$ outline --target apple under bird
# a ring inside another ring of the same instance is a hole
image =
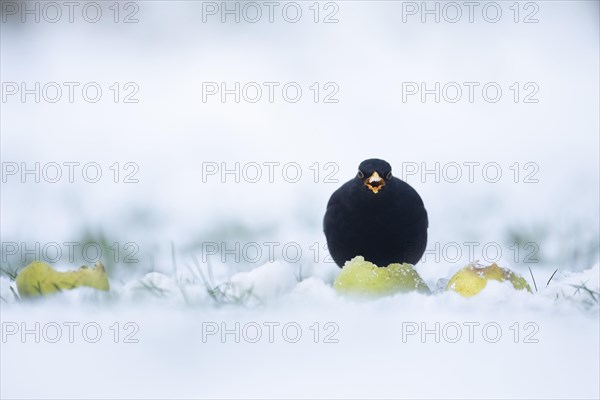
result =
[[[381,159],[368,159],[361,163],[356,177],[343,185],[333,193],[328,203],[324,221],[324,230],[330,254],[337,265],[341,267],[355,256],[361,256],[380,267],[384,267],[392,263],[409,263],[415,265],[421,258],[426,248],[427,240],[428,216],[421,197],[409,184],[393,176],[390,164]]]

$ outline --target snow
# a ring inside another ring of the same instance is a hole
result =
[[[2,397],[74,398],[90,395],[103,398],[215,397],[220,398],[334,397],[338,398],[387,397],[429,398],[434,397],[462,397],[593,398],[598,396],[599,313],[600,266],[579,273],[557,274],[548,287],[532,294],[514,290],[510,284],[491,281],[481,293],[468,299],[450,291],[428,295],[408,293],[367,300],[339,296],[327,281],[313,275],[298,282],[293,265],[273,261],[250,271],[233,274],[226,283],[227,296],[214,300],[203,282],[183,282],[155,271],[106,295],[94,296],[94,289],[78,289],[40,300],[11,302],[2,308],[3,344],[2,371]],[[88,343],[85,339],[95,339],[95,328],[89,328],[85,337],[82,326],[93,322],[103,331],[98,343]],[[7,278],[1,278],[2,298],[12,299]],[[79,322],[70,344],[66,323]],[[53,323],[62,326],[62,335],[56,344],[50,342],[55,336]],[[23,329],[34,330],[38,321],[39,344],[32,333],[22,337]],[[584,284],[597,297],[593,302],[590,294],[571,286]],[[19,330],[13,335],[7,333],[15,323]],[[115,323],[119,323],[119,337],[115,343]],[[242,296],[250,289],[253,296]]]
[[[248,272],[241,272],[234,275],[231,279],[228,291],[231,296],[240,297],[246,293],[250,293],[260,299],[265,300],[276,296],[281,293],[287,292],[296,285],[297,281],[296,273],[293,266],[282,262],[273,262],[254,269]]]
[[[600,320],[597,297],[600,221],[598,2],[538,1],[540,24],[511,23],[511,2],[503,2],[502,22],[421,24],[418,17],[401,24],[402,2],[340,2],[340,24],[314,24],[306,1],[305,19],[297,24],[201,23],[201,2],[140,1],[140,24],[80,23],[0,24],[1,82],[99,82],[106,94],[99,103],[2,101],[0,153],[3,163],[98,162],[105,178],[98,182],[22,182],[19,176],[11,177],[0,187],[0,241],[20,244],[80,242],[74,262],[65,255],[51,266],[66,271],[87,264],[79,252],[86,241],[102,242],[112,291],[105,293],[83,288],[36,301],[16,301],[7,275],[0,273],[1,317],[0,398],[557,398],[599,398]],[[405,166],[476,162],[500,164],[503,174],[497,184],[483,180],[480,167],[473,183],[464,178],[456,183],[416,175],[406,178],[424,200],[430,220],[428,254],[415,268],[434,294],[407,293],[365,301],[341,296],[331,287],[340,269],[328,259],[321,223],[330,193],[355,174],[358,163],[371,156],[389,160],[397,177]],[[201,102],[202,82],[300,82],[306,94],[299,103]],[[505,93],[501,102],[402,102],[402,82],[499,82]],[[464,265],[475,260],[511,269],[539,288],[533,294],[515,291],[508,283],[490,282],[483,292],[469,299],[443,290],[449,278]],[[272,184],[265,177],[258,183],[201,179],[205,163],[299,163],[304,174],[297,184],[283,180],[280,167]],[[204,259],[203,244],[259,244],[264,254],[254,261],[215,254]],[[313,103],[309,86],[316,82],[337,82],[339,104]],[[138,104],[113,103],[109,85],[131,81],[139,84]],[[509,86],[515,82],[539,84],[538,103],[513,103]],[[139,184],[114,183],[110,165],[137,162]],[[16,253],[0,263],[8,271],[28,264]],[[285,244],[299,245],[303,256],[294,262],[281,251]],[[538,166],[537,183],[524,183],[526,162]],[[487,244],[499,245],[503,255],[488,261],[482,249]],[[128,242],[137,245],[137,262],[125,263]],[[325,181],[327,162],[336,166],[335,182]],[[22,339],[23,328],[35,331],[40,322],[39,344],[31,332]],[[264,243],[278,243],[272,261]],[[96,344],[88,341],[99,326],[103,334]],[[50,343],[57,325],[63,330],[59,341]],[[303,336],[295,343],[291,340],[298,325]],[[252,343],[255,327],[261,328],[261,339]],[[519,182],[514,182],[514,163],[519,163]],[[498,326],[503,333],[496,343],[491,340]],[[452,342],[457,326],[461,331],[460,341]],[[466,244],[478,243],[472,257]],[[73,343],[69,342],[69,325],[75,330]],[[454,258],[456,244],[462,253]]]

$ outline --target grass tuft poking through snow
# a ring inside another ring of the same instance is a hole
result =
[[[291,296],[296,297],[309,287],[319,282],[319,290],[331,291],[331,296],[327,295],[322,299],[339,297],[331,285],[332,278],[318,270],[318,266],[309,271],[304,271],[296,265],[281,261],[269,262],[248,271],[240,271],[220,265],[217,272],[209,259],[206,263],[201,263],[193,256],[190,263],[185,263],[185,269],[179,270],[174,258],[174,272],[169,275],[157,272],[150,272],[138,279],[132,280],[121,285],[116,284],[107,296],[91,295],[93,291],[83,290],[64,291],[51,297],[61,298],[85,302],[89,301],[100,302],[107,300],[119,302],[144,302],[187,305],[218,308],[227,305],[250,307],[265,306]],[[597,265],[583,272],[554,271],[543,288],[538,287],[531,271],[535,292],[529,297],[524,297],[528,303],[542,302],[549,299],[555,304],[573,306],[582,311],[592,313],[598,311],[600,295],[600,267]],[[20,301],[14,281],[17,272],[3,267],[0,279],[0,300],[5,306]],[[493,293],[496,289],[493,284],[479,296],[487,302],[510,303],[512,298],[519,303],[523,298],[510,290]],[[440,279],[433,293],[433,298],[438,297],[439,307],[449,307],[445,302],[447,295],[444,289],[444,280]]]

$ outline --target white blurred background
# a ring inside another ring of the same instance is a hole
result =
[[[75,183],[68,183],[65,173],[59,183],[35,182],[32,174],[21,183],[21,171],[4,177],[1,194],[2,243],[94,242],[139,244],[138,263],[111,265],[112,273],[172,269],[172,247],[181,258],[202,254],[202,243],[301,242],[304,264],[314,264],[311,243],[325,244],[321,223],[328,197],[340,184],[353,177],[360,161],[374,156],[389,161],[398,177],[404,165],[431,168],[457,163],[463,167],[459,183],[418,174],[406,179],[423,197],[430,216],[430,252],[458,242],[463,255],[425,259],[418,268],[430,281],[470,260],[464,242],[476,242],[475,259],[482,260],[482,245],[495,242],[502,248],[502,263],[515,269],[582,270],[597,263],[599,228],[599,73],[598,2],[591,1],[520,2],[518,18],[511,2],[499,2],[502,14],[497,23],[486,22],[481,2],[469,23],[468,8],[461,5],[462,18],[451,24],[455,11],[439,2],[440,23],[429,13],[421,22],[422,3],[359,1],[318,4],[320,22],[316,23],[313,2],[297,2],[303,14],[298,23],[288,23],[282,15],[283,3],[275,9],[273,23],[268,22],[268,7],[259,2],[263,15],[257,23],[247,22],[255,13],[240,2],[240,23],[231,14],[221,23],[221,3],[147,1],[120,4],[117,24],[112,2],[100,2],[103,13],[98,23],[85,22],[80,5],[69,23],[66,6],[58,23],[46,22],[56,14],[40,2],[40,23],[33,23],[35,15],[23,14],[25,3],[17,2],[17,11],[3,3],[1,50],[2,109],[1,154],[5,174],[9,164],[33,168],[35,163],[93,162],[101,164],[103,175],[99,183],[86,183],[76,169]],[[232,175],[202,177],[203,163],[225,163],[231,169],[238,161],[243,168],[248,163],[299,163],[303,175],[298,183],[288,183],[276,168],[273,183],[268,182],[266,166],[260,182],[236,181]],[[273,103],[268,102],[266,87],[258,103],[235,102],[230,94],[224,104],[217,93],[203,102],[203,82],[225,82],[228,88],[252,82],[278,82]],[[430,90],[438,82],[478,82],[473,103],[469,102],[465,85],[461,100],[455,103],[414,95],[403,102],[403,82],[425,83]],[[8,81],[32,89],[36,82],[78,82],[73,103],[69,103],[66,86],[57,104],[9,93]],[[137,163],[139,183],[115,183],[110,166],[119,161],[122,182],[127,162]],[[303,90],[301,100],[293,104],[282,99],[281,86],[296,81]],[[94,81],[103,89],[101,100],[93,104],[82,99],[81,86]],[[504,91],[496,104],[483,100],[481,86],[495,81]],[[500,164],[502,177],[496,184],[485,181],[480,167],[488,162]],[[137,85],[136,103],[123,103],[127,81]],[[336,103],[323,103],[327,82],[337,84]],[[3,256],[3,266],[22,267],[21,252]],[[537,85],[536,103],[523,103],[527,82]],[[472,183],[467,179],[468,162],[480,162]],[[332,162],[338,184],[323,182]],[[315,103],[310,85],[320,84],[320,101]],[[115,104],[111,87],[118,81],[120,100]],[[520,99],[515,104],[511,87],[518,81]],[[537,183],[523,182],[532,170]],[[329,13],[338,23],[322,22]],[[130,13],[137,23],[122,23]],[[314,163],[321,174],[314,183]],[[521,173],[515,184],[514,164]],[[538,23],[523,23],[528,15]],[[494,7],[485,14],[494,18]],[[69,264],[65,257],[55,264]]]

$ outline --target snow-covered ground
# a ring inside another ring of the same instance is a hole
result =
[[[461,1],[462,19],[452,24],[453,8],[430,1],[444,13],[439,23],[412,13],[423,2],[359,1],[319,3],[317,24],[313,2],[300,2],[302,20],[291,24],[276,13],[274,22],[220,22],[220,14],[202,15],[214,2],[138,1],[120,9],[120,21],[136,9],[137,24],[114,23],[113,2],[102,2],[103,18],[97,23],[86,23],[77,9],[72,24],[64,17],[57,23],[18,22],[21,16],[3,8],[0,41],[2,183],[0,210],[3,273],[0,277],[2,336],[0,396],[4,398],[326,397],[463,398],[599,398],[599,287],[599,10],[597,1],[555,1],[519,2],[497,2],[502,11],[499,22],[487,22],[497,7],[481,1],[470,23],[468,8]],[[476,297],[465,299],[453,293],[411,294],[361,301],[339,297],[330,286],[339,271],[329,260],[320,223],[330,194],[353,175],[360,160],[382,157],[423,196],[430,218],[428,253],[415,268],[433,290],[469,261],[494,262],[517,272],[539,288],[533,295],[494,284]],[[84,289],[33,302],[16,301],[7,275],[31,261],[33,252],[63,271],[92,263],[81,252],[86,242],[102,248],[112,289],[107,295]],[[202,102],[206,82],[246,83],[298,83],[304,92],[297,104],[283,100],[278,90],[274,102],[220,101],[218,94]],[[429,95],[423,104],[417,94],[403,101],[403,86],[424,82],[430,88],[457,82],[464,94],[456,104]],[[55,103],[6,94],[25,81],[27,88],[56,82],[64,88],[63,99]],[[98,83],[104,92],[97,104],[85,101],[78,90],[70,103],[63,82]],[[72,183],[68,181],[68,162],[98,163],[103,175],[98,183],[85,182],[78,170]],[[49,168],[38,184],[33,175],[9,174],[11,167],[32,169],[36,161]],[[487,102],[479,89],[488,83],[498,84],[503,94],[497,103]],[[63,179],[51,184],[53,162],[62,166]],[[478,83],[474,101],[468,102],[466,81]],[[22,329],[34,329],[40,323],[39,344],[32,333],[21,338]],[[137,104],[122,102],[135,83]],[[240,165],[240,179],[220,172]],[[322,102],[337,86],[336,103]],[[253,184],[255,165],[261,166],[261,179]],[[103,333],[96,343],[88,343],[97,328]],[[321,23],[327,15],[334,15],[338,23]],[[271,182],[268,166],[278,162]],[[58,325],[63,336],[51,344]],[[119,101],[114,103],[114,82],[119,88]],[[319,86],[319,102],[314,100],[314,82]],[[63,256],[49,261],[58,246]],[[457,164],[463,176],[453,183]],[[426,173],[438,165],[440,177]],[[75,241],[74,259],[67,252]],[[258,328],[263,336],[253,344]]]
[[[599,329],[598,322],[599,266],[580,273],[558,273],[548,287],[533,294],[515,291],[510,285],[492,282],[476,297],[464,298],[454,292],[441,292],[429,296],[413,293],[366,301],[341,297],[320,277],[310,276],[299,282],[293,266],[275,262],[213,282],[221,289],[210,295],[202,279],[176,279],[154,272],[104,296],[90,289],[71,292],[44,301],[24,302],[3,307],[2,398],[36,397],[51,398],[167,398],[220,397],[265,398],[298,397],[374,398],[598,398]],[[2,280],[2,296],[11,299],[7,279]]]

